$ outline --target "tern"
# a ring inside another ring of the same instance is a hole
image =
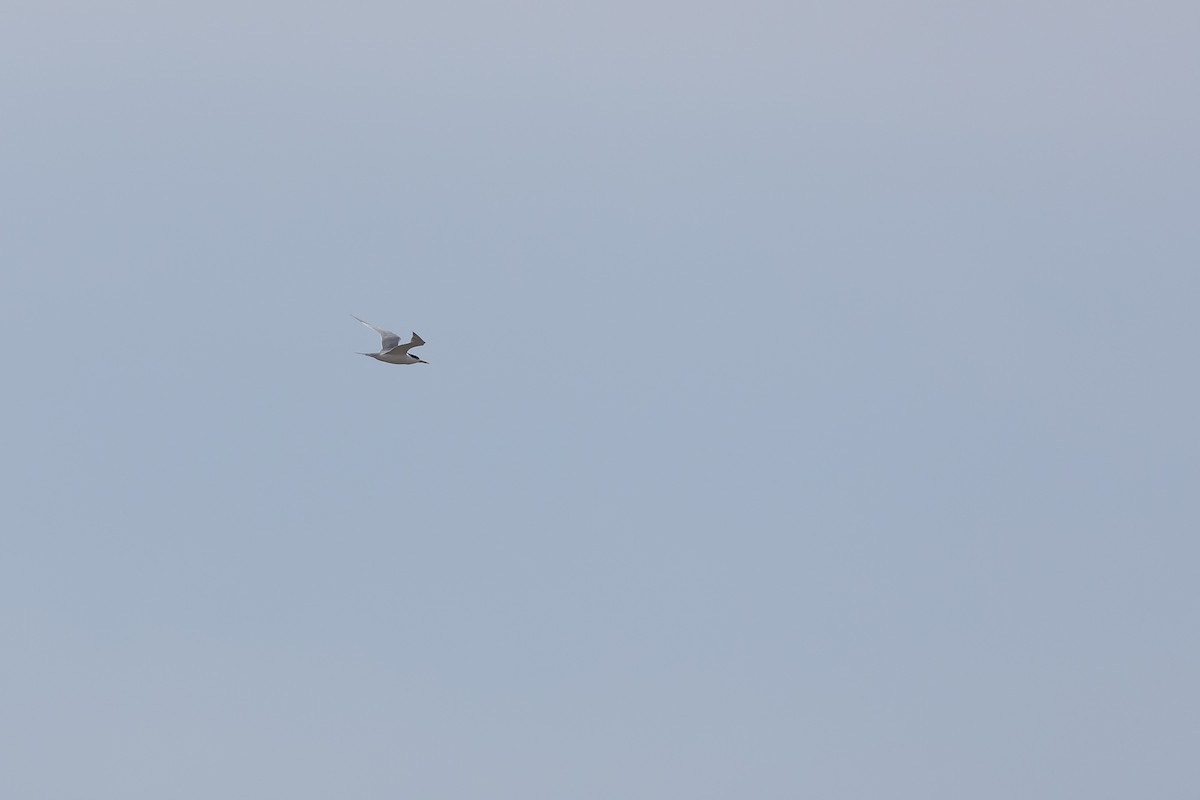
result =
[[[429,364],[427,362],[409,352],[412,348],[425,344],[424,340],[413,331],[411,341],[400,345],[400,338],[398,334],[378,327],[355,316],[354,317],[357,321],[377,332],[381,337],[381,350],[376,353],[360,353],[383,362],[394,364]]]

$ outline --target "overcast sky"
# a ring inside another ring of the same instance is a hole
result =
[[[1200,796],[1199,482],[1200,10],[1193,2],[532,2],[6,2],[0,7],[0,338],[4,355],[0,460],[0,795],[27,800],[698,798],[984,800]],[[425,340],[426,366],[392,366],[354,355],[379,344],[350,314]]]

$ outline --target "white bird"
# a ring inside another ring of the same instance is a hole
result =
[[[411,354],[409,349],[425,344],[425,341],[414,332],[410,341],[404,344],[400,344],[400,337],[395,333],[378,327],[355,316],[354,317],[359,322],[377,332],[381,337],[381,350],[376,353],[360,353],[383,362],[394,364],[404,364],[429,363]]]

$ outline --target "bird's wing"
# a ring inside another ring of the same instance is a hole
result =
[[[407,343],[393,347],[389,352],[406,353],[412,348],[425,344],[425,341],[417,334],[413,332],[411,340]]]
[[[361,323],[370,328],[379,334],[382,340],[381,345],[381,352],[386,352],[396,347],[399,343],[399,336],[395,333],[378,327],[355,316],[353,317]]]

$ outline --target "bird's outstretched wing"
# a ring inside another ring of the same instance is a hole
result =
[[[378,333],[382,339],[380,352],[386,352],[396,347],[399,343],[399,337],[396,333],[380,328],[353,315],[352,316],[358,321]]]
[[[413,332],[411,340],[407,343],[403,344],[399,344],[391,349],[389,352],[407,353],[412,348],[425,344],[425,341],[417,334]]]

